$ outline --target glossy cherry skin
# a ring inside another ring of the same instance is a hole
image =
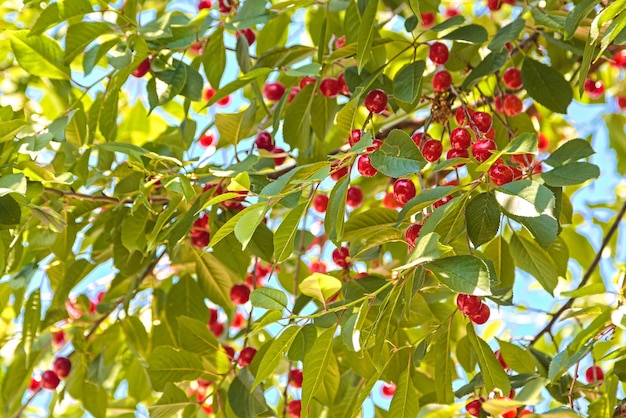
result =
[[[333,78],[326,78],[321,81],[319,88],[322,95],[328,98],[332,98],[337,96],[341,90],[341,86],[337,79]]]
[[[377,173],[377,169],[372,166],[369,155],[364,154],[358,157],[357,163],[357,167],[358,171],[362,176],[367,177],[374,177]]]
[[[522,87],[522,83],[521,72],[518,68],[514,67],[510,67],[505,70],[502,77],[503,82],[507,88],[514,90],[518,89]]]
[[[449,56],[449,52],[447,47],[444,43],[440,42],[436,42],[431,44],[429,50],[429,57],[432,62],[438,65],[444,65],[448,60]]]
[[[481,299],[478,296],[466,294],[459,294],[456,299],[456,304],[460,311],[465,315],[471,315],[476,313],[480,310],[483,303]]]
[[[342,268],[347,268],[351,265],[350,258],[349,249],[345,247],[340,247],[333,250],[332,255],[332,259],[334,263],[338,266]]]
[[[451,87],[452,83],[452,78],[450,74],[447,70],[441,70],[434,74],[432,81],[432,86],[435,91],[442,92],[447,90]]]
[[[484,139],[474,143],[471,148],[472,154],[477,161],[482,162],[486,160],[493,154],[490,152],[497,149],[495,142],[489,139]]]
[[[236,284],[231,288],[230,295],[231,301],[236,305],[243,305],[249,301],[250,293],[250,289],[247,285],[243,284]]]
[[[57,357],[53,363],[52,370],[56,373],[59,378],[64,378],[68,376],[71,370],[71,362],[69,358],[65,357]]]
[[[146,58],[133,70],[132,75],[137,78],[140,78],[146,75],[150,70],[151,66],[151,62],[150,58]]]
[[[421,149],[422,154],[427,161],[432,162],[438,161],[441,156],[443,148],[441,141],[433,139],[428,139],[422,144]]]
[[[604,373],[602,369],[598,366],[597,365],[593,365],[588,368],[585,372],[585,376],[588,383],[593,383],[604,380]]]
[[[270,101],[279,101],[284,94],[286,90],[284,85],[280,82],[271,82],[264,85],[262,91],[263,89],[263,94],[266,99]]]
[[[319,194],[315,196],[315,197],[312,204],[314,209],[318,212],[322,213],[326,212],[328,206],[329,200],[329,199],[328,195],[323,194]]]
[[[374,89],[368,93],[365,99],[364,104],[367,110],[375,114],[382,113],[386,109],[388,100],[387,99],[387,94],[383,91],[379,89]]]
[[[499,186],[501,186],[510,182],[514,180],[514,172],[511,167],[501,164],[496,164],[491,166],[489,170],[489,176],[492,182]]]
[[[56,389],[60,383],[60,379],[58,375],[52,370],[47,370],[42,374],[41,379],[41,387],[45,389],[52,390]]]
[[[490,314],[490,310],[489,306],[483,303],[479,311],[473,314],[469,315],[470,320],[474,323],[478,325],[482,325],[482,324],[486,323],[489,318]]]
[[[363,192],[361,188],[357,186],[350,186],[347,191],[346,204],[351,207],[355,208],[361,205],[363,201],[364,197]]]
[[[399,203],[403,206],[416,195],[416,188],[414,184],[410,179],[403,178],[395,181],[393,187],[393,195],[398,203]]]
[[[257,134],[257,135],[255,139],[255,145],[260,149],[264,149],[268,151],[271,151],[274,147],[274,142],[270,133],[266,131],[262,131]]]
[[[455,128],[450,135],[450,139],[451,145],[453,149],[462,150],[467,150],[471,145],[471,136],[468,130],[464,128]]]

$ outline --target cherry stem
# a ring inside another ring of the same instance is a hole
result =
[[[20,418],[25,409],[26,409],[38,393],[39,394],[42,390],[41,386],[40,388],[39,386],[36,390],[34,390],[30,397],[22,404],[20,408],[12,417],[13,418]]]

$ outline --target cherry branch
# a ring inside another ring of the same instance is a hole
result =
[[[129,198],[122,200],[118,198],[104,195],[91,195],[69,191],[65,191],[48,187],[43,190],[47,193],[54,194],[61,197],[72,198],[78,200],[116,204],[133,204],[135,199]],[[170,199],[163,196],[148,196],[147,200],[152,203],[161,204],[165,204],[169,203]]]
[[[620,222],[626,213],[626,201],[620,210],[611,226],[607,232],[597,253],[591,264],[585,273],[580,283],[577,287],[576,290],[583,288],[588,282],[599,263],[602,256],[602,253],[617,230]],[[533,345],[546,333],[550,332],[553,326],[559,319],[562,314],[567,310],[571,308],[576,297],[571,297],[566,302],[558,311],[554,313],[552,317],[545,327],[538,332],[533,339],[530,344]]]

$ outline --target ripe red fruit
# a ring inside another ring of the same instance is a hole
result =
[[[512,162],[520,165],[526,167],[530,165],[533,161],[535,157],[531,154],[513,154],[515,155],[511,155],[510,160]]]
[[[503,3],[503,0],[487,0],[487,6],[491,11],[495,11],[500,9]]]
[[[372,177],[377,174],[377,170],[372,166],[369,155],[364,154],[359,157],[357,161],[357,168],[360,174],[365,177]]]
[[[619,108],[623,110],[626,109],[626,96],[624,95],[620,95],[616,97],[616,101]]]
[[[503,164],[495,164],[489,168],[489,176],[492,182],[499,186],[506,184],[514,180],[514,173],[511,167],[507,166]]]
[[[494,353],[494,354],[504,370],[508,370],[509,368],[507,364],[504,360],[500,351],[501,350],[496,350]]]
[[[327,272],[327,268],[325,263],[321,261],[317,260],[318,261],[312,261],[310,266],[309,269],[311,273],[319,272],[320,273],[325,273]]]
[[[361,188],[357,186],[350,186],[347,191],[346,204],[351,207],[355,208],[361,205],[363,201],[364,197],[363,192]]]
[[[411,137],[411,138],[417,147],[419,148],[421,147],[421,143],[424,136],[424,133],[420,132],[415,132]]]
[[[398,209],[402,207],[403,205],[398,202],[395,197],[393,192],[386,192],[384,196],[382,201],[382,205],[386,208],[391,209]]]
[[[331,169],[331,174],[330,172],[331,179],[335,180],[336,181],[348,174],[349,170],[349,166],[345,166],[338,169],[335,168]]]
[[[507,88],[515,90],[520,88],[522,85],[521,71],[515,67],[510,67],[505,70],[502,77],[503,82]]]
[[[255,32],[251,29],[250,28],[246,28],[236,32],[236,36],[238,37],[242,35],[246,38],[248,45],[252,45],[255,42],[256,38]]]
[[[467,150],[471,144],[471,136],[468,130],[463,128],[455,128],[450,135],[450,139],[451,145],[453,149],[462,150]]]
[[[53,332],[52,335],[52,343],[56,346],[60,346],[64,344],[65,344],[65,334],[63,330],[59,330],[61,331]]]
[[[257,135],[255,139],[255,145],[260,149],[264,149],[270,151],[274,148],[274,145],[272,137],[269,132],[265,131],[260,131]]]
[[[534,413],[532,411],[528,409],[524,409],[519,415],[520,416],[522,416]]]
[[[257,351],[255,348],[251,347],[246,347],[242,349],[243,350],[239,353],[238,362],[239,366],[241,367],[245,367],[250,365]]]
[[[516,418],[517,416],[517,408],[513,408],[511,409],[506,411],[499,416],[502,418]],[[496,399],[506,400],[510,400],[510,398],[508,397],[500,397]]]
[[[218,319],[218,313],[217,309],[213,308],[209,308],[209,325],[213,325],[213,324],[217,323]]]
[[[465,110],[462,108],[464,107],[460,107],[456,109],[455,114],[455,119],[458,125],[463,127],[466,123],[466,115]],[[467,109],[468,112],[470,116],[474,113],[471,109]]]
[[[146,75],[149,71],[151,67],[151,60],[150,58],[146,58],[133,70],[132,75],[137,78],[140,78]]]
[[[201,52],[204,45],[204,43],[200,41],[199,41],[192,43],[189,48],[189,52],[194,55],[199,55]]]
[[[291,418],[299,418],[301,415],[301,408],[302,410],[301,400],[292,400],[287,404],[287,408],[286,409]]]
[[[332,98],[337,96],[341,90],[341,86],[337,79],[333,78],[326,78],[321,81],[319,88],[322,95],[328,98]]]
[[[626,49],[623,49],[619,51],[613,56],[613,65],[614,65],[618,67],[626,67]]]
[[[416,195],[416,188],[414,184],[410,179],[403,178],[395,181],[393,187],[393,193],[394,197],[399,204],[403,206]]]
[[[274,162],[275,166],[279,166],[283,164],[286,160],[286,156],[282,156],[278,157],[274,157]],[[281,154],[285,153],[285,150],[279,147],[275,147],[270,151],[274,154]]]
[[[201,146],[203,147],[207,147],[213,144],[214,138],[214,134],[209,130],[208,130],[200,137],[198,141]]]
[[[460,11],[457,9],[453,7],[447,7],[444,12],[444,14],[447,19],[451,18],[460,14]]]
[[[433,25],[435,21],[435,14],[432,12],[425,12],[420,14],[422,22],[422,27],[427,28],[425,27],[429,27]]]
[[[408,244],[409,246],[409,250],[411,250],[412,251],[415,246],[416,241],[419,237],[420,231],[422,227],[422,224],[412,224],[406,229],[405,234],[405,240]]]
[[[452,84],[452,78],[450,74],[447,70],[441,70],[434,74],[432,81],[432,86],[434,90],[440,92],[448,90]]]
[[[503,102],[503,109],[505,114],[509,116],[515,116],[521,113],[523,108],[523,104],[520,98],[514,95],[505,95]]]
[[[590,98],[595,99],[601,97],[604,91],[604,86],[602,80],[594,81],[590,79],[586,79],[584,83],[584,89],[587,94]]]
[[[456,304],[461,313],[465,315],[471,315],[475,314],[479,312],[483,303],[481,299],[478,296],[466,294],[459,294],[456,299]]]
[[[468,414],[475,417],[479,417],[480,416],[482,401],[481,399],[475,399],[475,400],[468,402],[465,407]]]
[[[366,152],[370,153],[374,151],[382,146],[382,141],[378,139],[374,139],[371,146],[366,148]]]
[[[540,132],[538,135],[538,147],[539,151],[544,151],[548,149],[549,145],[549,140],[544,134]]]
[[[209,87],[204,90],[204,100],[207,101],[208,101],[215,95],[216,91],[216,90],[210,87]]]
[[[387,94],[383,91],[379,89],[375,89],[370,91],[367,95],[365,99],[364,104],[367,110],[374,114],[378,114],[382,112],[386,109],[387,105]]]
[[[479,131],[479,132],[484,133],[488,132],[492,126],[492,119],[491,115],[485,112],[478,111],[471,114],[472,121],[473,119],[474,124]]]
[[[381,391],[382,391],[383,396],[388,397],[392,397],[395,393],[396,389],[396,385],[392,382],[385,382],[382,387]]]
[[[218,0],[218,4],[220,12],[220,13],[225,14],[229,14],[233,8],[234,4],[233,2],[232,4],[232,0]]]
[[[318,212],[322,213],[326,212],[328,205],[329,201],[329,197],[327,195],[323,194],[318,194],[314,199],[312,204],[314,209]]]
[[[348,268],[351,263],[350,258],[349,249],[345,247],[340,247],[342,248],[337,248],[333,250],[332,255],[332,259],[334,263],[338,266],[342,268]]]
[[[446,154],[446,159],[449,160],[455,158],[468,158],[469,156],[468,150],[457,149],[451,148]],[[466,164],[464,163],[466,162],[462,162],[453,166],[456,168],[462,167],[462,166]]]
[[[210,0],[200,0],[198,4],[198,10],[207,9],[212,7],[212,1]]]
[[[246,317],[240,312],[236,312],[235,316],[232,321],[231,324],[231,328],[237,330],[242,328],[246,320]]]
[[[597,365],[593,365],[588,368],[585,372],[585,376],[588,383],[594,383],[598,381],[603,381],[604,379],[604,373],[602,369],[598,366]]]
[[[288,375],[289,385],[297,389],[302,387],[303,377],[302,371],[298,369],[293,369],[291,370],[290,370]]]
[[[482,325],[482,324],[486,323],[489,318],[490,314],[490,310],[489,306],[483,303],[480,308],[479,311],[473,314],[469,315],[470,320],[474,323],[478,325]]]
[[[345,81],[345,78],[344,73],[340,73],[338,77],[337,76],[337,80],[340,86],[340,93],[345,96],[349,96],[351,92],[350,91]]]
[[[59,378],[64,378],[68,376],[70,372],[71,368],[71,362],[69,358],[65,357],[57,357],[53,363],[52,370],[56,373]]]
[[[361,137],[361,130],[357,129],[355,129],[351,131],[348,139],[349,144],[351,147],[355,145],[356,143],[360,141]]]
[[[484,139],[474,143],[471,148],[472,154],[477,161],[482,162],[486,160],[493,154],[490,152],[497,149],[495,142],[489,139]]]
[[[440,42],[436,42],[430,45],[429,53],[429,57],[432,62],[436,64],[441,65],[445,64],[448,60],[449,56],[449,52],[447,47],[444,43]]]
[[[284,94],[286,90],[284,85],[280,82],[271,82],[264,85],[262,90],[265,98],[270,101],[279,101]]]
[[[338,49],[343,48],[346,44],[346,40],[345,35],[340,36],[342,37],[338,37],[335,41],[335,48]]]
[[[300,80],[299,85],[300,89],[304,89],[307,85],[311,84],[315,84],[317,81],[318,80],[314,77],[305,76]]]
[[[441,141],[433,139],[428,139],[422,144],[421,149],[422,154],[427,161],[432,162],[438,161],[441,156],[443,148]]]
[[[230,293],[230,297],[232,302],[236,305],[242,305],[248,302],[250,297],[250,289],[247,285],[243,284],[236,284],[231,288]]]
[[[60,383],[60,379],[56,373],[52,370],[47,370],[42,374],[41,379],[41,387],[45,389],[52,390],[56,389]]]
[[[42,380],[41,376],[33,376],[30,381],[28,389],[31,391],[35,391],[36,390],[41,386]]]
[[[231,346],[225,345],[223,345],[223,348],[226,353],[227,356],[231,362],[234,358],[235,354],[235,350]]]

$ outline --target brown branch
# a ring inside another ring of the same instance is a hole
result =
[[[40,388],[39,386],[36,390],[34,390],[30,397],[23,403],[19,409],[12,417],[13,418],[20,418],[25,410],[28,406],[33,400],[37,394],[39,394],[42,390],[41,386]]]
[[[621,220],[626,213],[626,202],[625,202],[616,217],[613,223],[607,232],[597,253],[594,259],[584,275],[580,283],[577,287],[576,290],[583,288],[588,282],[600,261],[603,252],[605,248],[618,228]],[[544,334],[551,331],[552,326],[556,323],[562,314],[567,310],[571,308],[576,297],[573,297],[568,299],[564,305],[557,311],[543,329],[538,332],[530,344],[534,345],[540,338]]]
[[[91,195],[79,193],[72,191],[65,191],[48,187],[43,190],[47,193],[54,194],[61,197],[70,198],[78,200],[116,204],[133,204],[135,199],[129,198],[122,200],[115,197],[111,197],[104,195]],[[152,203],[159,204],[165,204],[169,203],[169,198],[162,196],[148,196],[147,200]]]

